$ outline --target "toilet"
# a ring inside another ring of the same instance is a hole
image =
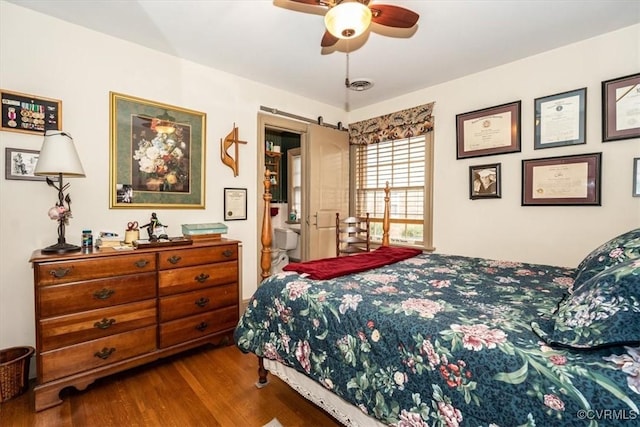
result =
[[[275,247],[272,251],[272,260],[271,267],[272,273],[281,272],[283,267],[289,263],[289,253],[297,249],[298,245],[299,234],[292,229],[284,228],[275,228],[274,233]]]

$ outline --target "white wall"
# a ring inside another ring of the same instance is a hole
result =
[[[632,197],[632,159],[640,156],[640,138],[602,143],[601,116],[601,82],[640,72],[640,25],[636,25],[456,80],[415,92],[390,101],[351,112],[348,121],[352,122],[435,101],[434,244],[438,252],[568,266],[575,267],[589,251],[615,235],[640,226],[640,198]],[[551,157],[602,151],[602,206],[521,206],[521,160],[526,159]],[[456,160],[456,114],[521,100],[522,126],[522,152],[516,153]],[[534,150],[534,99],[576,89],[587,87],[587,144]],[[502,163],[502,199],[469,200],[469,165]]]
[[[67,239],[78,244],[82,228],[121,230],[129,220],[147,221],[151,210],[109,209],[109,90],[207,113],[206,210],[159,210],[159,218],[176,231],[182,223],[223,222],[222,205],[223,187],[248,187],[249,220],[229,223],[228,237],[244,241],[243,298],[248,298],[255,289],[257,243],[255,238],[261,210],[254,204],[258,192],[256,170],[257,113],[261,104],[308,117],[324,116],[326,123],[353,122],[435,100],[436,134],[434,242],[439,253],[454,253],[573,266],[594,246],[617,233],[640,226],[640,198],[631,198],[632,157],[640,157],[639,139],[601,143],[600,118],[600,81],[640,71],[640,25],[427,89],[347,114],[338,109],[125,42],[0,1],[0,88],[63,100],[63,128],[72,134],[88,177],[70,180],[74,215],[67,230]],[[0,349],[16,345],[34,345],[33,275],[28,259],[33,251],[56,241],[56,224],[45,215],[56,199],[55,191],[40,182],[0,180]],[[520,163],[522,159],[603,151],[602,207],[520,207]],[[455,160],[455,115],[508,102],[522,100],[522,153],[463,160]],[[533,151],[533,99],[586,86],[587,90],[587,145]],[[468,200],[468,165],[502,162],[502,199]],[[239,126],[241,138],[250,142],[240,147],[240,176],[236,177],[219,159],[219,140],[230,131],[234,122]],[[4,147],[40,148],[42,137],[10,132],[0,132],[0,151],[4,154]],[[41,34],[38,43],[26,49],[24,42],[25,27]]]
[[[243,241],[243,298],[248,299],[255,290],[258,264],[256,232],[262,211],[256,206],[257,176],[257,117],[261,104],[306,117],[323,116],[327,123],[347,122],[345,111],[160,53],[37,13],[0,0],[0,88],[62,100],[63,129],[71,133],[86,173],[86,178],[70,179],[73,217],[66,231],[67,240],[79,245],[82,229],[89,228],[96,234],[101,229],[124,230],[128,221],[148,222],[152,209],[109,209],[109,90],[206,113],[206,209],[157,210],[160,220],[169,226],[170,235],[181,235],[180,225],[184,223],[223,222],[223,187],[248,188],[248,221],[227,221],[229,237]],[[0,348],[35,344],[33,273],[28,261],[33,250],[55,243],[57,239],[57,223],[48,219],[47,212],[57,199],[57,192],[42,182],[6,180],[0,177]],[[239,127],[239,137],[249,143],[239,147],[239,177],[220,161],[220,139],[230,132],[234,123]],[[5,147],[40,150],[42,136],[2,131],[0,135],[0,149],[3,157]],[[37,39],[28,47],[24,42],[25,31],[38,35]]]

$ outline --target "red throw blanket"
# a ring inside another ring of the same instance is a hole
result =
[[[283,267],[283,271],[292,271],[308,274],[311,279],[320,280],[330,279],[348,274],[360,272],[390,264],[422,254],[422,250],[410,248],[382,246],[371,252],[349,256],[328,258],[298,263],[291,263]]]

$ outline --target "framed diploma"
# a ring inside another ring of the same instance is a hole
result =
[[[224,221],[237,220],[247,220],[247,189],[239,188],[224,188]]]
[[[640,197],[640,157],[633,159],[633,178],[632,193],[633,197]]]
[[[603,142],[634,138],[640,137],[640,73],[631,75],[602,82],[602,116]]]
[[[586,130],[586,87],[575,90],[535,99],[534,104],[535,115],[534,122],[534,149],[539,149],[570,145],[586,144],[585,134]]]
[[[600,180],[601,176],[601,153],[592,153],[576,155],[537,159],[522,160],[522,206],[535,205],[602,205],[600,196],[601,190]]]
[[[521,100],[506,104],[456,115],[457,159],[476,157],[516,152],[521,151],[521,133],[520,129],[521,111]]]

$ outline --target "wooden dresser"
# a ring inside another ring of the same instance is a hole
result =
[[[37,384],[35,388],[35,410],[39,411],[61,403],[59,392],[70,385],[82,391],[96,379],[204,344],[230,344],[239,316],[240,241],[222,239],[216,241],[196,242],[192,245],[161,247],[123,251],[107,248],[87,254],[44,255],[35,250],[30,260],[34,269],[35,299]]]

